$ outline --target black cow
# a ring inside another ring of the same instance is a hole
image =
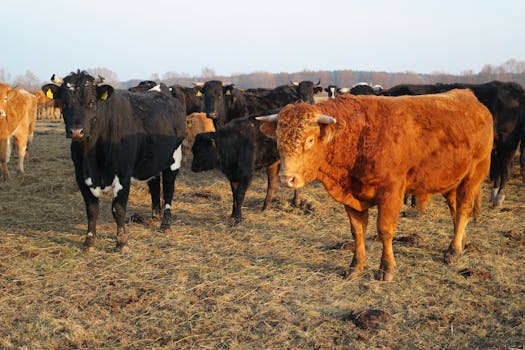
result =
[[[213,80],[205,82],[203,85],[196,85],[195,88],[199,96],[202,96],[202,112],[206,113],[207,117],[212,119],[216,130],[217,130],[231,120],[247,116],[249,115],[247,103],[242,90],[235,88],[233,84],[223,84],[221,81]]]
[[[375,95],[375,92],[373,87],[367,83],[361,82],[362,83],[355,84],[350,90],[350,94],[355,95]]]
[[[242,220],[242,206],[247,189],[254,172],[265,167],[267,171],[268,184],[266,197],[262,209],[264,210],[270,207],[274,190],[278,183],[279,154],[277,150],[276,141],[265,136],[258,128],[263,123],[252,117],[234,119],[217,131],[197,134],[192,148],[193,158],[191,169],[195,172],[210,170],[214,168],[220,169],[230,182],[233,199],[233,207],[231,215],[231,222],[232,226],[239,224]],[[296,190],[292,203],[297,206],[299,205],[299,194]]]
[[[150,90],[158,85],[155,81],[147,80],[146,81],[142,81],[136,86],[128,88],[128,91],[133,92],[145,92]]]
[[[117,250],[122,251],[127,249],[128,236],[125,226],[126,207],[132,179],[148,181],[151,193],[153,214],[160,212],[159,174],[162,173],[164,207],[161,228],[166,230],[171,225],[171,204],[173,197],[175,180],[180,166],[181,146],[185,131],[185,112],[179,101],[163,93],[152,92],[144,93],[134,93],[124,90],[115,90],[111,85],[96,85],[94,78],[85,72],[77,71],[64,78],[61,85],[49,84],[42,86],[44,93],[62,101],[65,126],[72,138],[71,147],[71,155],[75,170],[76,181],[83,196],[86,208],[88,225],[84,248],[90,249],[94,246],[96,235],[96,222],[99,210],[99,197],[102,192],[109,191],[113,193],[112,211],[117,227]]]
[[[174,85],[169,88],[173,91],[180,91],[184,96],[186,107],[186,115],[190,115],[190,114],[202,111],[202,98],[197,94],[197,90],[193,87],[185,87],[178,85]]]
[[[386,96],[417,95],[438,93],[457,88],[470,88],[481,103],[487,107],[493,116],[494,130],[494,143],[491,162],[491,176],[494,180],[491,195],[492,202],[494,207],[500,206],[504,202],[506,184],[511,173],[512,161],[518,145],[525,122],[525,90],[518,84],[495,81],[482,84],[436,84],[416,85],[406,84],[395,86],[382,93]]]
[[[210,118],[214,119],[214,126],[218,129],[233,119],[249,116],[261,115],[265,115],[274,110],[283,107],[288,104],[301,100],[314,104],[314,93],[322,91],[322,87],[318,86],[319,82],[315,84],[310,81],[303,81],[277,87],[273,89],[248,89],[244,91],[236,88],[231,84],[224,84],[217,80],[205,82],[202,86],[196,87],[203,96],[203,110]]]

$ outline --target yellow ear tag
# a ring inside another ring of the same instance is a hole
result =
[[[226,93],[226,95],[231,95],[231,90],[227,90]]]
[[[106,91],[104,91],[102,95],[100,97],[101,100],[107,100],[108,96],[108,92]]]
[[[190,121],[187,122],[187,127],[191,128],[192,126],[192,122]]]
[[[48,89],[46,93],[46,97],[50,99],[53,99],[53,93],[51,89]]]
[[[197,97],[201,97],[203,95],[199,89],[196,94]]]

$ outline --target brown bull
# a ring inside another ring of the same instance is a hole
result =
[[[395,265],[392,242],[405,192],[423,196],[441,192],[446,199],[454,222],[454,236],[445,255],[445,262],[450,264],[462,255],[465,228],[470,217],[479,211],[481,182],[488,176],[493,139],[492,115],[477,99],[470,90],[455,90],[444,94],[407,97],[344,96],[312,106],[304,103],[285,106],[279,114],[260,118],[267,121],[261,128],[267,135],[276,135],[281,159],[280,181],[287,186],[296,189],[316,179],[320,180],[333,198],[345,205],[355,243],[354,256],[347,275],[349,279],[358,279],[364,268],[366,259],[364,239],[370,207],[378,205],[377,231],[384,245],[379,270],[379,278],[388,281],[393,280]]]
[[[11,139],[13,139],[18,152],[18,171],[24,172],[24,160],[26,153],[28,142],[32,141],[37,115],[37,106],[36,97],[23,89],[11,88],[5,84],[0,84],[0,160],[3,176],[6,180],[9,176],[8,163],[10,159],[11,147]]]

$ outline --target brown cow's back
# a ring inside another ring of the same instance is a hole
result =
[[[457,184],[465,175],[471,161],[490,153],[492,129],[492,119],[489,111],[476,98],[470,90],[453,90],[451,93],[417,97],[407,97],[343,96],[333,102],[329,101],[316,105],[322,113],[333,116],[340,122],[348,126],[334,136],[333,145],[345,144],[345,140],[352,140],[355,136],[355,128],[361,128],[360,140],[353,140],[355,149],[335,147],[331,148],[325,161],[334,164],[346,164],[350,161],[354,163],[353,175],[363,182],[374,186],[389,181],[397,181],[406,177],[406,191],[417,194],[430,193],[440,193]]]

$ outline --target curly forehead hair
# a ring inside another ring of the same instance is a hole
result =
[[[307,131],[312,129],[312,127],[319,127],[316,119],[316,115],[319,114],[319,110],[315,107],[309,104],[302,102],[296,102],[298,103],[286,105],[279,113],[277,129],[277,133],[279,141],[279,149],[288,153],[299,153],[302,148],[302,141],[304,138]]]

